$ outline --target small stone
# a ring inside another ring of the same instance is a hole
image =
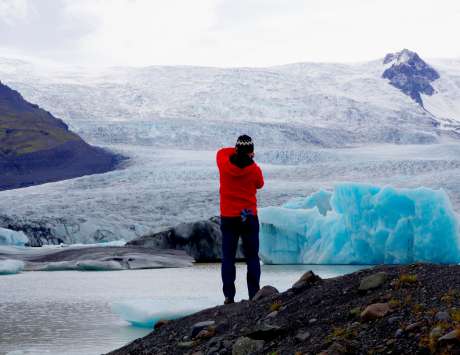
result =
[[[195,352],[194,352],[190,355],[203,355],[205,354],[201,351],[197,351]]]
[[[435,316],[435,321],[442,322],[450,322],[451,320],[451,318],[448,312],[443,311],[439,311]]]
[[[350,316],[355,317],[359,317],[361,313],[361,309],[360,307],[356,307],[354,308],[349,311]]]
[[[310,339],[311,334],[308,332],[299,332],[295,337],[295,339],[299,341],[299,342],[303,342],[307,340],[309,337]]]
[[[201,330],[206,329],[210,326],[213,326],[215,323],[215,321],[211,320],[207,320],[209,321],[205,321],[194,324],[191,328],[191,337],[194,338],[197,336],[197,335]]]
[[[361,314],[361,318],[366,321],[384,317],[384,316],[390,312],[390,308],[388,304],[386,303],[376,303],[368,306],[365,309]]]
[[[403,331],[402,329],[398,329],[395,333],[395,337],[397,338],[402,336],[403,335]]]
[[[208,345],[208,346],[212,347],[216,346],[220,348],[221,346],[221,339],[216,337],[209,340]]]
[[[229,340],[223,340],[222,345],[224,348],[228,349],[232,347],[232,342]]]
[[[184,349],[188,349],[193,347],[197,344],[196,343],[195,341],[188,341],[184,342],[180,342],[176,345],[180,348]]]
[[[440,342],[445,341],[459,341],[460,339],[460,329],[456,329],[452,331],[439,338],[439,340]]]
[[[318,320],[315,318],[313,318],[309,320],[309,324],[313,324],[317,322]]]
[[[348,352],[347,347],[343,345],[338,342],[333,342],[329,347],[326,352],[329,355],[334,355],[347,354]]]
[[[381,286],[387,279],[387,273],[383,272],[379,272],[377,273],[363,278],[360,283],[359,288],[360,291],[365,291],[377,288]]]
[[[214,330],[202,329],[195,337],[195,339],[205,339],[213,337],[215,335],[215,331]]]
[[[247,337],[239,337],[235,343],[232,348],[232,355],[249,355],[257,351],[263,350],[262,349],[264,345],[264,341],[262,340],[254,340]]]
[[[240,333],[245,333],[249,332],[249,328],[245,327],[241,327],[243,328],[240,328]]]
[[[401,321],[401,317],[399,316],[393,316],[395,317],[390,317],[387,321],[388,324],[391,325],[395,324]]]
[[[421,323],[417,322],[416,322],[414,323],[413,323],[409,325],[405,328],[405,331],[410,332],[412,332],[419,329],[421,327]]]
[[[320,277],[316,275],[313,271],[306,271],[301,277],[298,281],[293,284],[292,288],[296,290],[302,289],[303,288],[321,279]]]
[[[269,313],[266,318],[275,318],[278,314],[280,312],[276,311],[272,311],[274,312]]]
[[[392,345],[396,342],[395,339],[390,339],[388,340],[387,340],[385,344],[388,346]]]
[[[279,294],[279,292],[275,287],[268,285],[266,285],[259,290],[253,298],[253,301],[257,301],[271,296],[274,295]]]
[[[430,338],[437,339],[441,337],[442,335],[442,328],[440,327],[434,327],[430,332]]]
[[[162,319],[160,320],[159,320],[155,323],[154,328],[156,330],[157,330],[166,324],[170,322],[170,320]]]
[[[216,325],[215,328],[214,327],[216,333],[221,334],[225,332],[228,329],[229,325],[228,321],[224,320]]]

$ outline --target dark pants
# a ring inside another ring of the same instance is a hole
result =
[[[257,216],[249,215],[244,222],[241,217],[221,217],[222,245],[222,267],[221,272],[223,284],[223,292],[225,297],[233,300],[236,292],[235,287],[236,272],[235,261],[239,238],[241,235],[243,250],[247,265],[247,281],[249,297],[251,300],[259,289],[260,273],[261,275],[259,258],[258,254],[259,250],[259,222]]]

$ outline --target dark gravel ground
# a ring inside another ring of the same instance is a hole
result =
[[[257,301],[244,301],[230,305],[214,307],[186,317],[166,323],[148,335],[110,353],[114,355],[141,354],[192,354],[196,355],[225,354],[243,355],[248,354],[292,355],[313,354],[460,354],[460,319],[460,266],[446,266],[427,264],[417,264],[406,266],[381,266],[332,279],[308,281],[303,287],[272,295]],[[360,292],[359,285],[364,277],[376,274],[384,271],[386,278],[377,288]],[[368,305],[382,303],[389,307],[387,314],[374,316],[372,320],[365,320],[361,313]],[[208,320],[214,321],[215,325],[210,327],[197,339],[191,337],[191,328],[195,323]],[[245,350],[234,345],[243,338],[254,346],[253,350]]]

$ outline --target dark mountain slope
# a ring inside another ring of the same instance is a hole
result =
[[[102,149],[88,145],[77,135],[69,130],[66,124],[38,106],[25,101],[19,93],[0,83],[0,190],[10,189],[66,179],[90,174],[106,172],[114,168],[120,157]]]

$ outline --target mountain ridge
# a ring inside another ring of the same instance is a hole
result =
[[[107,172],[113,169],[119,158],[114,154],[102,149],[88,145],[78,135],[71,131],[63,121],[56,118],[50,113],[42,109],[37,105],[24,100],[21,94],[0,82],[0,190],[23,187],[95,173]]]

